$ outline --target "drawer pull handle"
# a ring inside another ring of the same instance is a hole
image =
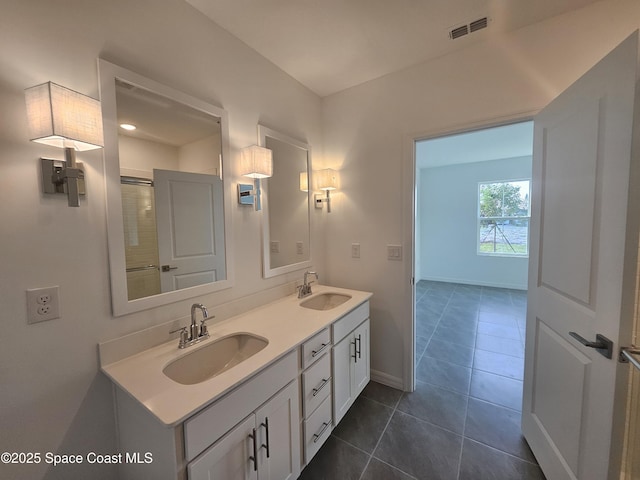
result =
[[[265,428],[266,440],[266,444],[262,444],[261,447],[266,449],[266,454],[267,458],[270,458],[270,449],[269,430],[269,426],[268,417],[265,417],[265,422],[260,425]]]
[[[322,382],[317,388],[313,388],[313,395],[314,397],[331,381],[331,377],[330,377],[326,379],[322,378]]]
[[[312,353],[312,357],[315,357],[328,347],[331,344],[329,343],[322,343],[319,349],[317,350],[313,350]]]
[[[257,449],[257,437],[256,430],[254,427],[252,430],[252,434],[247,435],[253,440],[253,451],[254,455],[249,457],[250,460],[253,461],[254,465],[254,471],[258,470],[257,458],[258,460]]]
[[[316,443],[327,429],[328,428],[329,428],[331,422],[325,422],[324,421],[323,426],[320,431],[316,434],[313,435],[314,439],[313,442]]]

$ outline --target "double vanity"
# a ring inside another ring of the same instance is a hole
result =
[[[298,478],[301,470],[311,459],[369,381],[369,303],[371,293],[316,285],[313,295],[300,299],[293,295],[208,326],[209,338],[183,349],[178,348],[178,341],[174,340],[102,366],[102,370],[117,386],[115,395],[120,451],[124,453],[151,453],[153,461],[149,463],[125,463],[121,465],[120,478],[188,479],[193,480],[214,478],[227,480],[251,478],[278,480]]]

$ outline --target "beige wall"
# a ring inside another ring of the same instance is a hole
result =
[[[180,0],[4,0],[0,25],[0,154],[3,174],[0,180],[0,250],[2,257],[0,272],[0,451],[113,452],[116,448],[110,383],[98,372],[96,343],[186,315],[191,300],[118,318],[111,316],[101,151],[83,152],[78,158],[85,163],[88,193],[80,208],[67,208],[65,199],[44,197],[40,192],[37,157],[61,157],[58,151],[27,141],[23,89],[50,80],[97,98],[96,60],[98,56],[223,107],[229,112],[231,163],[238,159],[240,147],[255,143],[257,122],[312,144],[315,163],[341,169],[342,187],[333,197],[333,213],[312,209],[314,258],[325,283],[374,291],[372,314],[372,368],[390,380],[402,378],[402,353],[410,318],[406,310],[408,282],[406,263],[386,261],[386,244],[408,242],[408,216],[402,170],[411,153],[411,134],[436,132],[539,109],[640,24],[640,3],[632,0],[610,0],[369,83],[322,100]],[[232,205],[236,287],[198,299],[215,311],[216,305],[298,278],[298,273],[265,280],[261,279],[260,218],[253,210]],[[20,467],[0,465],[0,478],[69,478],[116,479],[115,468],[86,465],[55,468],[44,464]],[[61,319],[34,325],[26,324],[25,289],[60,285]],[[361,260],[350,259],[350,242],[361,243]]]
[[[612,0],[596,3],[584,9],[543,22],[325,98],[323,104],[325,158],[326,166],[340,169],[342,188],[336,195],[326,232],[329,284],[373,291],[371,308],[371,368],[389,381],[403,383],[403,365],[410,360],[397,353],[409,346],[411,316],[409,308],[411,265],[411,160],[414,139],[495,122],[506,117],[527,116],[545,105],[640,25],[640,2],[632,0]],[[404,244],[404,262],[387,261],[386,244]],[[351,259],[349,247],[352,242],[361,243],[361,259]]]
[[[38,156],[61,158],[60,151],[28,141],[23,89],[49,80],[98,98],[97,57],[101,57],[226,109],[229,113],[231,156],[227,173],[235,175],[232,165],[239,159],[239,148],[256,143],[258,122],[308,142],[321,151],[320,99],[181,0],[3,0],[0,30],[0,155],[3,172],[0,182],[0,324],[0,451],[83,453],[89,451],[112,453],[116,450],[111,384],[98,370],[97,343],[189,314],[191,300],[118,318],[111,316],[102,154],[99,150],[79,154],[77,158],[85,163],[88,193],[79,208],[67,208],[65,197],[45,197],[40,193]],[[261,279],[260,215],[236,204],[232,205],[236,284],[232,289],[199,298],[216,315],[216,305],[302,277],[297,273],[266,280]],[[35,466],[0,466],[0,478],[68,478],[116,479],[115,467],[87,465],[54,468],[43,463]],[[59,284],[61,319],[33,325],[26,325],[26,289]],[[316,267],[323,272],[321,244]]]

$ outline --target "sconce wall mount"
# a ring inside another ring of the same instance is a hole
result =
[[[325,195],[319,194],[314,194],[315,207],[320,209],[323,207],[323,203],[327,203],[327,213],[331,213],[331,204],[330,191],[338,189],[338,172],[332,169],[328,168],[316,172],[317,185],[317,189],[325,191]]]
[[[261,179],[271,177],[273,173],[272,150],[256,145],[252,145],[242,149],[241,154],[240,171],[240,175],[254,179],[253,185],[249,184],[238,184],[238,202],[242,205],[255,205],[255,210],[261,210]]]
[[[43,84],[26,89],[25,96],[30,135],[32,141],[65,149],[65,161],[41,158],[42,189],[44,193],[67,193],[69,206],[79,206],[79,196],[85,192],[83,164],[76,162],[76,151],[84,151],[100,148],[104,145],[100,101],[48,81]]]

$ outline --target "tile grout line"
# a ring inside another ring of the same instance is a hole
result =
[[[394,415],[401,400],[404,395],[404,391],[399,397],[394,406],[390,416],[386,423],[384,428],[381,433],[374,447],[369,455],[369,457],[359,478],[359,480],[363,480],[362,479],[370,463],[374,453],[378,447]],[[397,470],[400,470],[395,467]]]

